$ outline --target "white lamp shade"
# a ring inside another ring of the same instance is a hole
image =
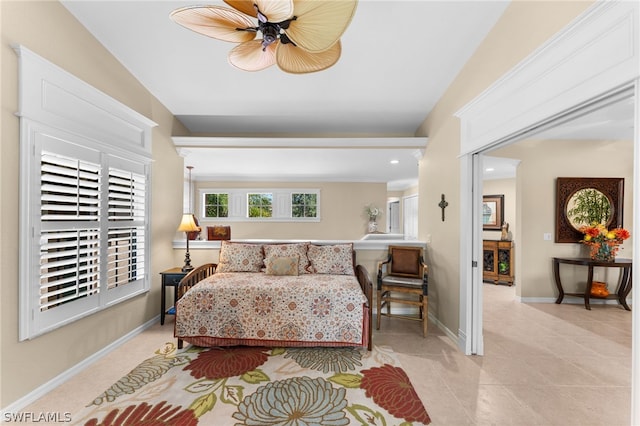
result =
[[[189,232],[200,231],[201,229],[196,225],[193,214],[183,214],[181,222],[179,226],[178,231],[183,232]]]

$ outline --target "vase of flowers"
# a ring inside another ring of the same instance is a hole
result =
[[[378,208],[373,205],[370,205],[365,208],[365,212],[367,215],[369,219],[368,230],[369,233],[373,233],[377,232],[377,223],[376,221],[379,214],[380,213]]]
[[[610,230],[601,224],[595,224],[581,227],[580,230],[584,235],[582,243],[590,247],[590,257],[595,260],[613,262],[617,253],[622,242],[630,237],[629,231],[623,228],[615,228]]]

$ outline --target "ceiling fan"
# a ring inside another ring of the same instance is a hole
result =
[[[231,8],[213,5],[205,6],[192,6],[176,9],[170,15],[171,19],[177,23],[198,33],[217,39],[239,44],[229,52],[228,59],[233,66],[246,71],[259,71],[276,64],[285,72],[297,74],[308,73],[324,70],[335,64],[341,55],[341,47],[340,38],[348,26],[355,12],[357,0],[224,0]],[[258,33],[262,33],[262,39],[256,39]]]

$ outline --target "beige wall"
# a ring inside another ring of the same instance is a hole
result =
[[[1,406],[6,407],[148,321],[159,313],[160,295],[158,273],[173,262],[171,246],[181,212],[183,162],[174,149],[170,136],[184,134],[185,130],[173,119],[172,115],[74,19],[60,3],[49,1],[0,1],[2,39],[1,50],[2,119],[0,153],[0,192],[2,207],[0,215],[1,303],[0,348]],[[152,207],[152,234],[150,251],[152,288],[149,293],[53,331],[29,341],[18,342],[18,260],[19,196],[17,183],[19,178],[19,119],[14,115],[18,110],[18,59],[10,44],[21,44],[159,124],[153,132]]]
[[[436,315],[441,323],[453,333],[457,333],[459,328],[460,290],[460,216],[459,211],[460,189],[460,124],[454,114],[570,22],[575,17],[586,10],[592,2],[567,1],[563,2],[537,1],[514,1],[508,6],[503,15],[453,82],[417,131],[415,136],[426,136],[430,138],[420,168],[419,188],[420,206],[419,239],[426,239],[429,234],[433,237],[427,251],[427,260],[430,265],[430,312]],[[446,210],[446,221],[442,221],[438,205],[441,194],[445,194],[449,206]]]
[[[378,206],[382,210],[382,215],[378,217],[378,222],[383,228],[386,221],[385,209],[386,203],[386,183],[322,182],[306,182],[302,183],[282,182],[203,182],[199,181],[194,184],[195,195],[200,189],[225,188],[293,188],[320,189],[321,209],[321,222],[279,222],[259,221],[227,222],[203,220],[199,217],[200,223],[203,228],[202,238],[206,240],[206,226],[219,225],[230,225],[232,239],[305,239],[354,240],[362,238],[366,234],[368,219],[365,213],[365,207],[370,204]],[[199,198],[196,194],[195,211],[200,213]]]
[[[624,224],[629,230],[633,215],[633,141],[602,141],[530,140],[519,142],[496,151],[491,155],[522,159],[517,171],[518,203],[517,208],[520,219],[517,223],[517,234],[521,236],[516,247],[516,257],[517,293],[524,298],[556,298],[557,294],[551,267],[551,257],[565,257],[588,256],[588,247],[573,243],[555,243],[553,236],[551,241],[543,241],[543,233],[555,233],[556,177],[621,177],[625,179],[624,203],[623,212]],[[586,268],[567,266],[561,268],[564,291],[576,291],[586,280]],[[595,269],[596,279],[608,282],[613,291],[619,272],[614,269]],[[633,232],[632,237],[623,244],[619,257],[632,258]]]

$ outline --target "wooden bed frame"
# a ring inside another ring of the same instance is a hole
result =
[[[372,334],[373,288],[369,273],[365,267],[361,265],[355,265],[355,275],[359,283],[361,288],[367,299],[368,303],[369,322],[368,327],[368,350],[372,350]],[[209,263],[200,266],[194,269],[185,276],[180,282],[177,289],[177,298],[179,299],[190,289],[199,282],[204,279],[215,273],[217,264],[213,263]],[[178,338],[178,347],[180,350],[183,346],[183,340]]]

